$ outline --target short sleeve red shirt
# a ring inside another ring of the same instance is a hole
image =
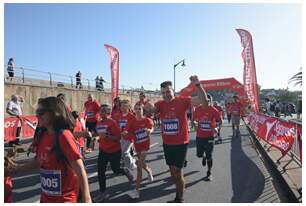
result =
[[[135,120],[135,116],[131,113],[126,114],[120,113],[120,114],[116,120],[122,132],[123,130],[126,126],[127,126],[128,122],[134,121]]]
[[[92,101],[86,101],[84,105],[85,109],[85,114],[87,118],[86,119],[87,122],[95,122],[97,121],[99,117],[99,113],[100,105],[96,100]]]
[[[127,131],[132,135],[134,144],[136,151],[136,152],[145,151],[149,150],[150,146],[150,137],[147,133],[145,129],[152,129],[154,124],[152,120],[149,118],[146,117],[142,119],[136,119],[128,123],[125,129]]]
[[[47,134],[49,133],[45,131],[37,147],[37,159],[40,165],[41,171],[40,170],[41,178],[41,187],[42,191],[40,201],[43,202],[77,202],[77,200],[79,189],[79,183],[78,178],[76,174],[70,165],[64,165],[65,163],[58,161],[58,160],[54,151],[52,151],[55,141],[55,136]],[[61,150],[68,162],[72,162],[82,158],[75,140],[72,134],[69,130],[64,130],[59,137],[59,142]]]
[[[111,140],[105,137],[105,134],[107,134],[115,136],[120,136],[120,132],[121,132],[119,127],[115,120],[111,119],[108,119],[104,121],[99,121],[96,126],[96,130],[100,138],[99,143],[99,149],[104,152],[107,153],[112,153],[117,152],[121,150],[120,139],[116,140]]]
[[[74,130],[74,132],[80,132],[84,131],[84,129],[82,124],[77,118]],[[81,148],[85,146],[85,142],[84,137],[79,137],[77,140],[77,141],[79,144],[79,145]]]
[[[239,116],[241,115],[243,104],[242,106],[241,102],[233,102],[230,106],[230,110],[232,115],[235,116]]]
[[[191,106],[191,98],[181,97],[175,97],[172,101],[168,102],[162,100],[155,103],[155,106],[158,110],[160,115],[162,136],[164,144],[171,145],[177,145],[190,143],[189,142],[188,124],[187,117],[187,111]]]
[[[205,106],[200,106],[196,108],[194,112],[194,120],[198,122],[197,135],[196,133],[197,138],[203,138],[214,137],[216,125],[216,121],[220,120],[221,118],[218,110],[215,108],[211,106],[203,107]]]
[[[222,119],[223,115],[223,110],[221,106],[217,105],[218,106],[214,106],[218,111]]]

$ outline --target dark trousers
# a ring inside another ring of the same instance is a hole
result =
[[[120,151],[113,153],[106,153],[100,150],[99,152],[98,161],[98,177],[100,189],[100,192],[104,192],[106,189],[106,175],[105,175],[108,162],[110,162],[111,168],[114,173],[118,175],[123,175],[125,174],[124,170],[120,167],[121,153],[121,151]]]

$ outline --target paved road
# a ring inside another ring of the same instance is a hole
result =
[[[285,194],[269,169],[262,160],[252,144],[251,139],[245,126],[241,126],[241,137],[232,139],[231,133],[231,128],[226,122],[222,129],[221,134],[224,143],[215,145],[214,153],[213,173],[213,181],[209,182],[204,181],[203,178],[206,174],[206,170],[201,165],[201,160],[196,158],[195,137],[195,133],[191,132],[191,139],[187,156],[188,166],[184,170],[186,185],[185,202],[191,202],[218,203],[241,202],[289,202]],[[164,202],[174,199],[175,193],[175,188],[171,180],[168,168],[165,163],[160,135],[156,134],[152,138],[151,148],[147,157],[147,162],[152,169],[155,178],[153,183],[148,183],[145,171],[141,193],[141,198],[137,201],[133,201],[129,198],[128,193],[134,186],[129,184],[126,177],[113,175],[111,171],[107,171],[107,190],[111,196],[107,202]],[[32,172],[28,174],[23,174],[14,178],[14,202],[35,202],[39,201],[40,187],[40,180],[38,175]],[[86,157],[86,166],[89,178],[91,192],[93,199],[98,193],[99,189],[97,175],[97,150]],[[20,155],[19,159],[24,160],[26,155]],[[134,171],[135,176],[137,171]]]

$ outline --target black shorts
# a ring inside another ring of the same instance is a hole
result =
[[[9,73],[8,71],[9,77],[14,77],[14,72],[9,71]]]
[[[171,145],[163,144],[164,153],[166,161],[166,164],[169,166],[175,166],[178,168],[183,168],[186,157],[188,144],[175,145]]]
[[[206,156],[209,157],[210,157],[213,151],[214,145],[214,137],[204,138],[198,138],[197,136],[196,140],[197,156],[197,157],[202,158],[205,151]]]
[[[85,126],[86,124],[86,129],[87,127],[89,131],[92,132],[96,133],[96,122],[86,122]]]

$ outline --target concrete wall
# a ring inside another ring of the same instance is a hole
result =
[[[23,110],[23,115],[29,115],[34,114],[37,106],[37,100],[42,97],[55,96],[60,93],[66,94],[68,104],[71,105],[72,110],[83,111],[83,106],[85,101],[87,101],[87,97],[89,93],[92,93],[100,103],[104,103],[111,104],[111,93],[85,90],[80,90],[69,88],[63,88],[53,87],[48,85],[44,86],[37,86],[29,84],[15,83],[5,82],[4,87],[4,107],[6,110],[7,103],[10,99],[11,95],[14,94],[20,95],[24,97]],[[133,106],[139,99],[139,92],[134,92],[126,91],[118,95],[123,99],[127,99],[131,101]],[[162,98],[158,95],[150,94],[146,94],[147,98],[153,103]],[[4,112],[6,117],[8,116],[5,111]]]

